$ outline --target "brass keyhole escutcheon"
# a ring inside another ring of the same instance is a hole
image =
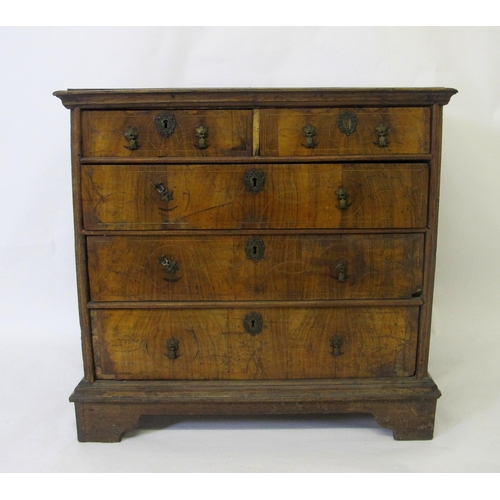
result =
[[[260,239],[254,237],[247,241],[245,248],[245,251],[248,259],[254,261],[252,262],[257,262],[261,260],[264,256],[265,246],[264,242]]]
[[[347,136],[353,134],[356,130],[358,122],[357,116],[353,112],[347,111],[340,114],[338,118],[337,123],[339,129],[341,133]]]
[[[244,182],[246,189],[254,194],[256,194],[262,190],[264,186],[265,180],[265,176],[263,172],[255,168],[250,170],[245,173]]]
[[[245,329],[250,335],[254,336],[262,332],[263,326],[263,318],[261,314],[254,312],[252,312],[244,316],[243,325]]]
[[[165,112],[160,115],[156,116],[154,120],[155,122],[158,133],[163,137],[167,137],[171,136],[174,132],[176,125],[176,121],[174,115],[168,112]]]

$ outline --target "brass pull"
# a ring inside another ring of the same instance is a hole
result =
[[[341,282],[345,282],[347,278],[347,262],[343,259],[341,259],[335,264],[334,269],[334,276],[337,281]]]
[[[246,254],[248,259],[254,261],[252,262],[257,262],[261,260],[264,256],[265,245],[263,241],[257,238],[252,238],[247,241],[245,248]]]
[[[154,119],[158,133],[163,137],[168,137],[172,135],[175,129],[176,125],[176,121],[174,115],[167,112],[165,112],[155,117]]]
[[[375,128],[375,134],[377,137],[377,142],[373,143],[379,147],[387,147],[389,144],[388,140],[387,142],[388,127],[383,125],[384,124],[380,124],[379,126]]]
[[[336,335],[330,338],[330,345],[332,348],[331,356],[339,356],[343,354],[341,351],[341,347],[343,343],[343,341],[342,337]]]
[[[168,259],[163,255],[158,261],[164,268],[168,274],[175,274],[178,270],[179,269],[177,261]]]
[[[166,355],[169,359],[176,360],[179,356],[178,352],[179,346],[179,342],[175,337],[171,337],[171,338],[167,340],[166,344],[168,352]]]
[[[262,190],[265,183],[265,176],[263,172],[254,168],[250,170],[245,173],[244,182],[246,189],[254,194],[256,194]]]
[[[155,184],[155,188],[158,192],[160,194],[161,200],[169,202],[169,201],[173,200],[173,191],[169,190],[168,189],[164,187],[162,183]]]
[[[195,133],[198,138],[198,144],[194,146],[200,149],[206,149],[208,146],[207,142],[206,144],[206,139],[208,135],[208,128],[203,125],[201,125],[195,129]]]
[[[133,127],[128,127],[124,130],[123,134],[126,140],[130,142],[128,146],[123,146],[127,149],[132,150],[136,150],[140,147],[139,146],[137,142],[138,134],[139,136],[137,129]]]
[[[254,336],[262,332],[263,326],[263,318],[261,314],[254,312],[252,312],[244,316],[243,325],[245,329],[250,335]]]
[[[316,136],[316,131],[315,127],[309,124],[302,128],[302,132],[304,136],[306,139],[306,144],[301,144],[306,148],[314,148],[319,144],[314,141],[314,137]]]
[[[348,207],[347,203],[347,199],[349,195],[344,187],[341,186],[340,185],[335,193],[339,201],[339,207],[337,207],[341,209],[345,209]]]

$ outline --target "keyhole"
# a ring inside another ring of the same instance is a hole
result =
[[[165,118],[162,122],[163,124],[163,126],[166,130],[167,128],[167,126],[168,122]]]
[[[252,249],[253,249],[253,254],[256,255],[257,253],[257,247],[255,244]]]
[[[253,187],[257,187],[257,179],[256,177],[252,177],[252,179]]]
[[[251,328],[254,329],[255,327],[255,322],[256,324],[255,320],[251,320]]]

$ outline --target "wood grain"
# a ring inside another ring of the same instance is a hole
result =
[[[54,92],[55,96],[61,99],[64,105],[69,108],[79,106],[85,109],[149,109],[153,108],[176,109],[183,107],[190,109],[219,109],[280,107],[289,108],[309,106],[325,107],[334,106],[362,106],[429,106],[435,103],[446,105],[457,90],[451,88],[434,87],[430,88],[269,88],[172,89],[72,89]]]
[[[223,156],[217,157],[198,157],[194,160],[190,157],[128,157],[125,159],[122,157],[82,157],[80,161],[82,165],[128,165],[158,165],[181,164],[232,164],[230,163],[258,165],[256,164],[293,163],[301,164],[305,161],[304,157],[284,156],[268,156],[264,157],[258,156]],[[351,163],[356,162],[363,163],[372,162],[385,163],[389,162],[392,163],[427,162],[432,160],[432,154],[427,153],[423,154],[378,154],[376,155],[370,154],[318,156],[307,156],[307,164],[329,162],[342,163],[347,162]]]
[[[82,167],[84,225],[86,229],[114,230],[127,229],[254,229],[281,228],[421,228],[427,225],[428,166],[424,163],[408,164],[328,164],[281,164],[259,165],[255,167],[265,175],[263,190],[255,194],[246,189],[245,174],[253,167],[245,165],[170,165],[166,166],[86,165]],[[347,208],[341,210],[336,193],[340,185],[348,191]],[[159,183],[171,191],[173,198],[170,202],[162,200],[156,188]]]
[[[424,239],[423,234],[402,234],[398,235],[325,235],[281,236],[256,235],[265,244],[264,257],[257,263],[247,257],[246,246],[251,236],[244,235],[224,236],[130,237],[122,236],[88,237],[89,273],[91,288],[91,301],[129,301],[162,300],[166,301],[199,300],[284,300],[409,298],[420,293],[422,288],[423,251]],[[177,262],[178,271],[170,274],[158,261],[163,257]],[[335,268],[342,259],[346,264],[345,281],[339,281],[339,271]]]
[[[430,109],[414,107],[410,108],[346,108],[275,109],[261,110],[261,135],[260,156],[320,156],[354,154],[384,155],[389,154],[421,154],[430,152]],[[346,111],[356,115],[358,121],[356,129],[350,136],[341,132],[337,123],[339,116]],[[306,148],[303,128],[308,125],[315,127],[316,133],[313,139],[316,146],[312,148]],[[388,128],[386,147],[378,147],[377,142],[376,129],[381,123]]]
[[[75,405],[79,441],[112,442],[120,441],[123,434],[139,426],[141,415],[179,416],[196,415],[245,415],[262,414],[279,415],[290,414],[371,413],[380,425],[392,430],[396,440],[432,439],[433,435],[436,401],[441,395],[431,377],[418,380],[412,377],[401,378],[308,380],[254,381],[119,381],[98,380],[91,386],[84,381],[79,384],[70,399]]]
[[[436,401],[441,394],[427,372],[436,245],[441,151],[442,107],[457,90],[446,88],[352,89],[316,88],[308,89],[172,89],[74,90],[54,92],[72,112],[72,159],[77,276],[85,377],[69,400],[75,403],[79,441],[118,442],[124,432],[138,426],[142,415],[372,413],[379,424],[392,430],[396,439],[432,439]],[[153,119],[165,110],[175,115],[176,129],[168,139],[159,134]],[[260,170],[266,179],[263,190],[253,195],[243,181],[250,169]],[[265,245],[264,257],[253,263],[245,251],[251,236],[261,239]],[[357,115],[357,129],[346,135],[338,126],[339,114],[348,111]],[[249,312],[262,314],[263,331],[249,333],[242,322]],[[304,148],[303,126],[315,126],[314,148]],[[200,148],[195,127],[208,127],[207,148]],[[167,339],[174,337],[180,342],[175,359],[168,355]],[[176,261],[178,269],[169,274],[159,261],[163,258]],[[341,207],[336,193],[340,186],[348,192],[347,205]],[[378,142],[375,127],[387,126],[386,143]],[[123,136],[127,127],[137,128],[137,144]],[[339,260],[346,262],[346,281],[340,281]],[[342,344],[332,347],[332,336],[339,336]],[[162,200],[158,188],[173,192]]]
[[[443,111],[442,105],[433,105],[432,126],[434,133],[432,141],[432,147],[433,159],[430,163],[429,206],[429,230],[426,235],[425,244],[425,252],[424,285],[423,292],[426,300],[422,308],[419,326],[418,365],[417,376],[421,378],[428,376],[428,366],[432,312],[436,259],[438,228],[439,200],[440,193],[441,163],[442,144],[441,143]]]
[[[247,110],[172,110],[177,124],[171,136],[165,138],[159,134],[155,124],[155,117],[162,114],[163,110],[145,111],[119,110],[121,111],[82,111],[83,154],[90,157],[97,156],[139,157],[150,156],[178,156],[183,157],[230,156],[252,155],[253,120],[251,111]],[[126,149],[129,143],[123,136],[126,127],[134,127],[138,133],[137,143],[139,148],[135,150]],[[197,148],[198,140],[194,130],[201,125],[208,127],[207,149]]]
[[[80,163],[81,151],[81,111],[79,108],[71,109],[71,165],[72,179],[74,227],[75,245],[75,255],[77,288],[81,334],[84,374],[85,379],[89,381],[93,381],[95,377],[94,361],[93,357],[91,336],[90,317],[86,305],[90,298],[90,289],[88,281],[87,266],[87,256],[86,239],[82,232],[84,224],[83,220],[82,203],[82,172]]]
[[[316,308],[288,309],[280,308],[263,310],[263,331],[254,336],[244,331],[243,320],[249,310],[227,309],[200,310],[91,310],[94,336],[94,350],[99,361],[98,378],[134,379],[211,380],[282,379],[368,377],[406,377],[414,374],[419,307],[352,308],[347,307],[332,309]],[[168,359],[166,341],[173,336],[179,341],[178,359]],[[342,337],[341,355],[333,357],[330,339],[334,334]]]

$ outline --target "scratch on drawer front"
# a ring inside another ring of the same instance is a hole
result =
[[[193,336],[193,339],[196,347],[196,351],[194,355],[193,359],[196,359],[198,356],[200,352],[199,344],[199,340],[196,334],[194,329],[190,328],[186,330]]]
[[[180,220],[184,220],[192,216],[205,212],[219,208],[223,207],[232,203],[232,201],[227,203],[226,203],[219,205],[218,205],[201,210],[200,210],[184,216],[179,219]]]

